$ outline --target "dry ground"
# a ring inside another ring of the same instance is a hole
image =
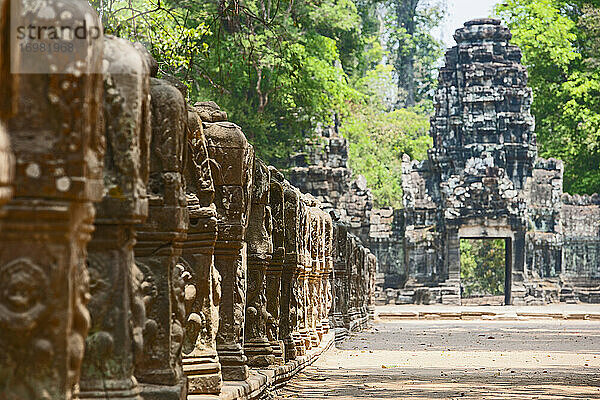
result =
[[[486,399],[492,400],[517,399],[521,400],[538,399],[600,399],[600,321],[537,320],[525,321],[446,321],[406,320],[408,321],[375,323],[371,329],[354,335],[339,346],[323,355],[317,362],[296,377],[276,395],[276,399]]]

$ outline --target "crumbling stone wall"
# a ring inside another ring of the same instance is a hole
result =
[[[227,120],[227,115],[213,102],[187,104],[185,86],[157,78],[157,63],[139,44],[108,36],[88,43],[85,53],[71,65],[73,73],[22,75],[18,86],[6,82],[7,46],[0,46],[0,83],[11,87],[20,108],[0,109],[0,398],[8,400],[83,399],[177,400],[211,398],[222,392],[225,398],[254,398],[264,395],[268,385],[277,386],[309,362],[333,341],[332,328],[341,333],[362,328],[372,312],[376,260],[352,233],[346,247],[337,248],[336,238],[349,229],[315,197],[302,193],[274,169],[258,159],[240,127]],[[55,15],[83,18],[96,27],[100,22],[86,2],[67,0],[53,4]],[[0,1],[0,32],[6,29],[6,2]],[[335,275],[336,266],[341,265],[345,274]],[[349,196],[340,185],[340,200]],[[99,69],[104,64],[103,74],[87,73]]]
[[[600,196],[596,194],[589,196],[570,195],[566,194],[561,197],[563,203],[560,218],[563,229],[562,263],[561,278],[564,286],[563,295],[569,295],[571,291],[576,299],[596,303],[600,303]]]
[[[306,144],[306,153],[301,153],[292,157],[292,166],[289,173],[291,183],[303,191],[311,194],[316,197],[327,211],[334,209],[339,211],[341,220],[348,225],[352,233],[359,237],[365,243],[369,242],[370,226],[370,214],[373,204],[372,196],[364,176],[360,175],[353,179],[351,170],[348,166],[348,144],[346,139],[339,136],[338,132],[334,128],[320,129],[317,137]]]
[[[391,208],[373,209],[370,216],[370,230],[368,247],[378,259],[377,284],[378,288],[395,288],[402,287],[406,281],[406,272],[404,268],[404,214],[401,209],[395,210]]]
[[[290,180],[294,185],[316,197],[326,211],[334,211],[340,223],[345,224],[351,234],[372,251],[377,260],[377,290],[386,287],[400,287],[406,280],[406,273],[404,269],[404,215],[401,210],[384,209],[380,210],[373,209],[373,199],[364,176],[360,175],[353,179],[351,170],[348,166],[348,144],[346,138],[341,138],[335,126],[326,128],[318,129],[316,138],[310,140],[305,144],[306,152],[294,155],[291,160]]]

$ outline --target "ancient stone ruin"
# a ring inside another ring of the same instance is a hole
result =
[[[520,63],[521,53],[517,47],[509,44],[511,33],[496,20],[482,19],[468,22],[454,34],[458,45],[446,52],[446,66],[440,70],[440,83],[435,99],[435,115],[432,119],[432,132],[434,147],[424,162],[403,160],[404,217],[404,243],[406,274],[410,289],[427,288],[429,300],[452,304],[460,303],[460,265],[459,238],[502,238],[506,240],[506,263],[505,304],[543,303],[561,300],[599,301],[600,247],[599,203],[598,196],[570,196],[562,193],[563,165],[559,160],[538,158],[533,119],[530,113],[531,93],[526,86],[527,72]]]
[[[187,104],[185,86],[157,78],[157,64],[143,47],[109,35],[90,42],[86,51],[72,61],[71,73],[10,75],[7,43],[0,44],[0,86],[8,89],[0,107],[0,380],[1,400],[115,399],[160,400],[266,397],[270,389],[282,384],[331,345],[337,336],[363,327],[372,311],[376,260],[334,210],[289,183],[281,172],[258,159],[240,127],[227,120],[227,115],[214,102]],[[100,26],[92,8],[78,0],[66,0],[52,4],[54,14],[86,19],[88,25]],[[8,31],[8,1],[0,1],[0,31]]]
[[[600,197],[562,194],[563,165],[560,160],[539,158],[530,110],[531,96],[525,67],[520,64],[521,51],[509,42],[512,34],[496,19],[478,19],[466,23],[455,35],[457,45],[447,51],[445,67],[441,68],[431,128],[434,145],[425,161],[412,161],[406,155],[403,161],[403,209],[373,209],[370,194],[360,175],[354,179],[347,165],[347,145],[334,128],[320,130],[307,147],[307,152],[292,158],[291,182],[316,196],[329,207],[344,209],[341,218],[378,258],[376,298],[379,304],[430,303],[461,304],[460,255],[460,238],[497,238],[506,240],[506,265],[505,304],[539,304],[561,301],[600,302]]]

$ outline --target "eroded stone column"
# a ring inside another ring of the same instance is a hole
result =
[[[217,337],[217,349],[222,367],[223,380],[245,380],[248,376],[248,368],[243,346],[244,335],[247,261],[244,238],[247,225],[250,205],[254,151],[239,127],[229,122],[205,123],[205,134],[207,139],[209,156],[218,164],[217,173],[213,176],[215,183],[215,201],[218,223],[218,235],[215,247],[215,265],[222,278],[222,293],[219,314],[219,327]]]
[[[348,310],[348,315],[349,323],[348,329],[353,332],[356,328],[356,324],[359,317],[359,313],[356,302],[356,293],[358,290],[358,274],[359,254],[360,252],[356,236],[350,234],[349,239],[350,239],[349,252],[349,262],[347,274],[348,274],[348,286],[347,299],[349,307]]]
[[[324,267],[321,273],[321,298],[322,306],[320,315],[323,334],[329,333],[330,325],[329,315],[332,308],[333,298],[332,287],[333,255],[333,222],[330,215],[324,213],[323,217],[324,227]]]
[[[321,256],[322,240],[321,211],[313,200],[309,211],[309,217],[311,233],[310,234],[310,272],[307,273],[307,282],[308,292],[307,296],[308,306],[308,316],[307,320],[311,344],[315,348],[320,342],[320,328],[321,330],[319,315],[320,298],[319,294],[320,278]]]
[[[333,284],[334,298],[332,315],[334,327],[339,331],[339,335],[344,335],[344,329],[346,329],[345,319],[348,313],[348,306],[346,298],[348,278],[347,274],[348,256],[348,245],[347,226],[338,222],[335,226],[334,241],[334,279]]]
[[[145,322],[145,306],[139,290],[138,272],[134,261],[135,225],[144,222],[148,212],[148,201],[146,191],[149,167],[149,148],[151,135],[150,116],[149,71],[145,61],[131,43],[119,38],[109,36],[104,39],[104,60],[106,67],[104,74],[104,131],[107,148],[105,158],[103,199],[96,207],[95,231],[89,244],[87,264],[90,277],[91,299],[89,305],[92,323],[86,342],[86,347],[81,376],[81,399],[125,399],[140,400],[137,382],[133,376],[134,368],[134,353],[140,355],[143,349],[143,331]]]
[[[185,293],[186,315],[185,335],[183,347],[183,368],[188,380],[188,394],[219,393],[222,386],[221,367],[216,347],[216,337],[219,325],[219,307],[221,296],[221,277],[214,264],[214,249],[217,237],[217,221],[214,200],[215,193],[212,170],[218,171],[218,167],[209,157],[201,120],[196,110],[188,109],[188,130],[189,134],[187,158],[184,174],[186,185],[186,197],[190,223],[186,240],[183,246],[183,258],[187,264],[191,275]]]
[[[256,367],[266,367],[274,363],[274,355],[267,336],[267,321],[272,317],[267,312],[266,281],[266,271],[272,257],[273,245],[271,234],[272,230],[272,222],[270,204],[270,172],[265,164],[259,159],[255,159],[252,192],[252,200],[249,220],[245,238],[248,248],[248,280],[246,309],[244,350],[248,359],[248,365]]]
[[[182,178],[184,150],[186,139],[187,110],[183,96],[175,87],[163,80],[150,78],[152,125],[152,134],[150,160],[150,172],[148,188],[149,200],[149,214],[145,223],[138,226],[138,241],[134,248],[136,264],[143,275],[147,305],[146,314],[150,320],[143,331],[144,347],[136,362],[135,375],[141,384],[143,399],[179,399],[185,397],[185,380],[181,364],[181,353],[186,319],[184,297],[184,292],[191,275],[187,264],[181,259],[182,247],[188,227],[188,213]]]
[[[304,343],[301,339],[298,329],[299,325],[299,300],[298,283],[299,275],[302,268],[301,227],[301,206],[300,193],[286,181],[284,187],[284,216],[285,222],[284,226],[285,238],[285,260],[282,273],[281,292],[281,303],[280,336],[284,343],[286,360],[292,360],[305,353]]]
[[[299,327],[298,332],[306,350],[312,349],[311,332],[312,304],[309,293],[309,279],[312,268],[311,244],[311,208],[312,200],[306,195],[301,195],[301,200],[302,204],[301,209],[301,237],[301,254],[302,268],[299,272],[297,282],[297,288]]]
[[[19,47],[10,43],[11,15],[11,6],[14,13],[16,10],[17,1],[12,4],[10,0],[0,0],[0,87],[3,88],[3,95],[0,101],[0,219],[3,214],[3,210],[2,206],[12,197],[13,192],[12,183],[14,176],[14,162],[15,162],[6,128],[6,121],[16,110],[17,95],[16,88],[19,74],[11,74],[11,61],[20,59]]]
[[[360,290],[357,295],[359,301],[361,321],[361,327],[366,323],[368,315],[367,305],[368,299],[369,272],[368,268],[369,258],[370,252],[368,248],[361,246],[361,269],[359,273]]]
[[[85,267],[86,247],[93,230],[94,202],[101,200],[104,140],[98,121],[102,89],[101,76],[91,72],[98,71],[102,60],[102,38],[85,42],[68,63],[69,73],[21,75],[17,94],[18,112],[8,121],[7,130],[14,153],[19,155],[16,161],[13,199],[4,206],[4,222],[0,235],[0,365],[0,392],[5,400],[71,399],[77,391],[85,338],[89,327],[88,298],[88,275]],[[65,0],[48,6],[51,15],[63,15],[63,23],[70,26],[85,18],[89,27],[100,27],[100,21],[87,3],[76,0]],[[47,20],[28,14],[24,20],[43,25]],[[51,55],[39,55],[51,63]],[[5,11],[8,3],[2,0],[1,5]]]
[[[282,302],[282,282],[281,282],[285,257],[285,232],[283,174],[270,165],[269,169],[271,173],[270,192],[270,203],[273,225],[272,233],[273,245],[273,256],[267,268],[266,282],[267,294],[267,312],[269,316],[267,323],[267,336],[274,355],[276,364],[284,364],[284,345],[280,335],[280,326]]]
[[[377,259],[375,255],[369,252],[368,259],[368,286],[367,305],[368,315],[370,320],[373,320],[375,316],[375,275],[377,271]]]

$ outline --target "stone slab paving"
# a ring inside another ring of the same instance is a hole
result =
[[[540,319],[521,321],[441,320],[413,320],[375,323],[368,331],[353,335],[347,340],[323,355],[276,394],[275,399],[422,399],[485,399],[494,400],[517,399],[521,400],[540,399],[600,399],[600,321]]]
[[[376,307],[376,315],[383,320],[414,319],[492,319],[505,320],[546,319],[600,320],[600,304],[588,304],[584,303],[576,304],[557,303],[541,306],[457,306],[436,304],[432,305],[388,305]]]

